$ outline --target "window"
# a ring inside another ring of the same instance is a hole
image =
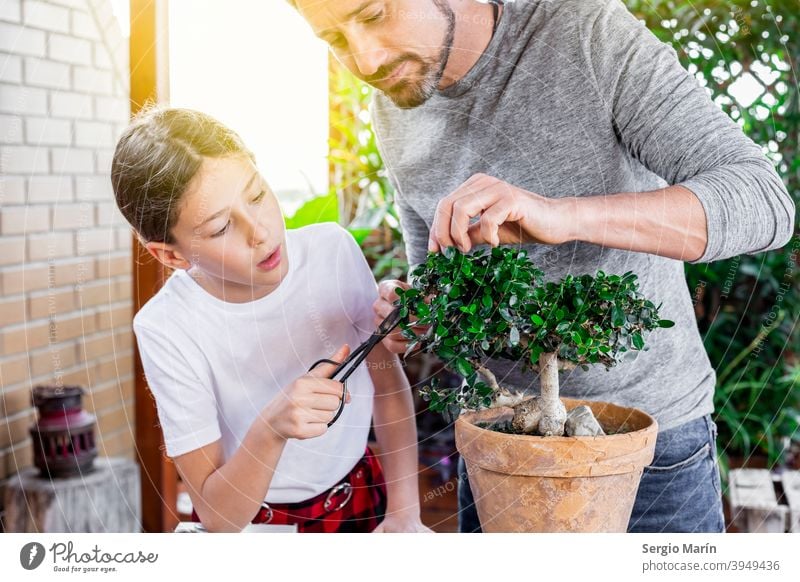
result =
[[[270,0],[194,0],[169,2],[169,56],[170,102],[172,106],[194,108],[213,115],[239,133],[255,154],[260,169],[281,201],[285,212],[291,215],[299,203],[315,194],[326,193],[328,186],[328,59],[326,46],[314,36],[306,23],[286,2]]]

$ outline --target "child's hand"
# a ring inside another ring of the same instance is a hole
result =
[[[433,533],[433,531],[422,523],[418,512],[394,512],[386,516],[384,520],[374,529],[372,533]]]
[[[262,417],[273,432],[283,438],[307,439],[323,435],[327,430],[327,423],[331,421],[340,405],[343,388],[342,383],[328,378],[334,371],[337,366],[330,364],[323,364],[293,382],[287,387],[262,411]],[[342,361],[349,355],[350,347],[345,345],[329,359],[338,362]],[[347,392],[345,402],[350,402],[350,396]]]
[[[379,325],[395,308],[394,302],[399,298],[396,292],[396,288],[405,289],[410,288],[410,285],[398,280],[386,280],[379,283],[379,297],[373,305],[373,309],[376,315],[375,320],[375,326]],[[386,336],[382,341],[384,346],[391,352],[397,354],[405,354],[410,341],[403,336],[401,330],[398,328]],[[419,335],[425,332],[429,326],[414,326],[414,331]]]

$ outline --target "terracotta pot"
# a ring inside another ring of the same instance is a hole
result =
[[[499,421],[513,414],[509,407],[465,413],[455,423],[456,446],[466,462],[469,479],[483,531],[488,532],[626,532],[643,468],[653,460],[658,427],[656,420],[644,412],[607,403],[562,398],[568,410],[582,404],[589,406],[606,432],[627,431],[623,433],[597,437],[545,437],[507,434],[477,427],[474,423]]]

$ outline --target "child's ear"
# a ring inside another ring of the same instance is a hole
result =
[[[172,245],[161,242],[148,242],[144,244],[145,249],[157,260],[166,266],[175,269],[190,269],[191,263],[182,256]]]

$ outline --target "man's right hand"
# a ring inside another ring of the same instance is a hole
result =
[[[379,297],[372,306],[376,315],[375,322],[376,326],[380,324],[395,308],[394,302],[399,298],[396,292],[397,288],[404,289],[409,289],[410,285],[404,282],[397,280],[386,280],[379,283]],[[400,329],[396,328],[393,332],[386,336],[383,341],[384,346],[392,353],[401,354],[405,354],[410,340],[403,337]],[[429,326],[414,326],[414,331],[419,335],[423,333]]]
[[[327,432],[327,423],[331,421],[340,405],[343,388],[342,383],[328,378],[335,370],[337,366],[330,364],[322,364],[290,384],[265,407],[261,415],[271,431],[278,436],[285,439],[291,438],[304,439],[316,437]],[[350,347],[344,344],[330,359],[336,362],[341,362],[349,355]],[[350,401],[349,391],[345,398],[345,403]]]

